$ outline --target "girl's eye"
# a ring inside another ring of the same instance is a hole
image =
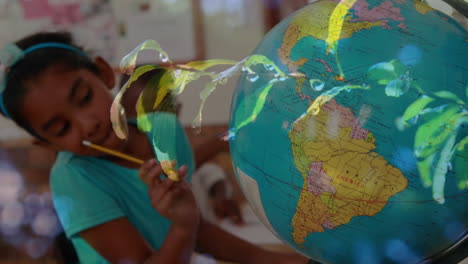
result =
[[[57,133],[56,135],[57,137],[61,137],[65,135],[68,132],[70,128],[70,124],[69,122],[65,122],[61,128]]]
[[[93,93],[91,89],[88,89],[86,94],[79,102],[79,106],[84,106],[90,102],[93,96]]]

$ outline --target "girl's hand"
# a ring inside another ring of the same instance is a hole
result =
[[[139,173],[140,178],[149,185],[149,193],[152,205],[160,214],[170,220],[174,224],[186,228],[197,228],[200,218],[198,209],[192,192],[189,183],[184,180],[188,169],[185,165],[180,167],[178,170],[180,181],[175,182],[167,178],[162,180],[159,176],[164,173],[161,167],[154,159],[152,159],[143,164]]]

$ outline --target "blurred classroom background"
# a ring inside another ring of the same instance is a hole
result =
[[[201,59],[226,59],[241,60],[250,54],[267,32],[283,18],[311,1],[303,0],[115,0],[0,0],[0,46],[39,30],[71,30],[82,45],[93,54],[102,55],[113,64],[117,73],[120,59],[147,38],[156,40],[176,64]],[[48,184],[48,175],[55,154],[32,144],[30,137],[17,128],[8,120],[0,117],[0,263],[63,263],[72,253],[62,234],[62,230],[53,210]],[[200,105],[200,92],[203,86],[196,83],[190,87],[179,97],[182,107],[180,119],[187,128],[192,144],[196,146],[206,137],[214,136],[226,131],[228,125],[231,97],[236,84],[235,77],[224,86],[217,89],[207,101],[203,114],[202,134],[196,134],[190,128]],[[263,227],[253,225],[242,230],[225,223],[226,228],[257,243],[273,246],[282,244]],[[228,153],[222,153],[213,160],[223,167],[231,180],[235,181]],[[154,52],[144,52],[137,63],[161,63]],[[452,16],[453,10],[440,0],[427,1],[436,8]],[[239,201],[243,201],[242,193],[236,188],[233,193]],[[255,218],[251,211],[247,210],[247,218]],[[466,18],[459,17],[459,21],[466,26]],[[278,250],[288,250],[280,246]]]

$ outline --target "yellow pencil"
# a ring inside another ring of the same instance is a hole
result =
[[[82,140],[83,146],[84,145],[89,147],[114,156],[122,158],[127,160],[133,162],[140,164],[144,164],[144,161],[140,159],[131,156],[111,149],[98,145],[92,143],[86,140]],[[169,178],[174,181],[179,181],[180,179],[178,173],[174,170],[175,162],[176,161],[169,161],[163,160],[161,163],[162,168],[165,173],[168,177]]]
[[[114,156],[122,158],[127,160],[133,162],[140,164],[144,164],[144,161],[142,160],[123,153],[97,145],[85,140],[81,142],[84,143],[82,144],[89,147]]]

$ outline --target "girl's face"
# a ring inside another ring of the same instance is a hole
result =
[[[25,97],[22,114],[35,132],[46,140],[57,150],[66,150],[81,155],[97,156],[102,154],[81,144],[84,139],[93,143],[120,150],[125,146],[124,142],[118,139],[113,131],[110,119],[110,109],[113,99],[109,91],[114,85],[114,76],[111,68],[104,61],[97,59],[96,63],[100,71],[99,76],[86,69],[71,70],[56,64],[50,67],[37,77],[24,83],[28,86],[28,92]]]

